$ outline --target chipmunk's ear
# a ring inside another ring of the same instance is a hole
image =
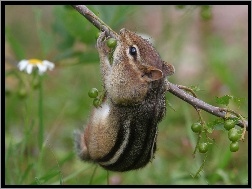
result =
[[[163,66],[162,70],[165,77],[168,76],[173,75],[175,73],[175,69],[173,65],[168,63],[164,61],[161,62],[163,62]]]
[[[163,74],[161,70],[154,67],[153,66],[141,65],[140,69],[142,72],[142,77],[145,77],[147,81],[153,81],[161,79],[163,76]]]

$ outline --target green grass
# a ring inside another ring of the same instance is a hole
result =
[[[179,185],[221,185],[248,184],[248,135],[244,142],[240,142],[240,150],[234,154],[229,151],[229,141],[225,130],[215,130],[210,135],[215,141],[207,154],[207,158],[203,170],[197,178],[192,177],[203,163],[204,155],[197,153],[194,159],[192,155],[197,141],[197,135],[190,130],[192,123],[198,121],[197,113],[191,106],[174,96],[168,93],[167,98],[175,110],[167,107],[167,114],[160,124],[155,159],[144,168],[139,170],[123,173],[108,172],[97,165],[79,161],[74,152],[73,137],[73,130],[84,128],[93,107],[92,100],[88,96],[88,91],[94,87],[102,91],[98,54],[95,48],[95,42],[93,30],[88,22],[84,24],[80,31],[70,31],[72,23],[76,23],[66,16],[70,14],[75,19],[81,19],[75,22],[79,24],[85,19],[64,7],[42,7],[35,20],[33,17],[34,13],[30,7],[23,16],[31,19],[20,28],[15,27],[16,17],[11,16],[13,12],[21,7],[8,7],[6,27],[7,35],[6,43],[9,48],[6,53],[6,86],[10,93],[6,93],[5,100],[5,185],[42,185],[47,184],[51,185],[102,184],[122,184],[156,184]],[[242,49],[239,38],[230,45],[216,32],[201,30],[199,49],[202,62],[194,68],[197,72],[188,79],[187,72],[180,79],[182,62],[187,59],[187,69],[192,67],[190,58],[195,55],[183,54],[183,48],[189,41],[187,32],[194,21],[193,18],[199,16],[196,8],[185,10],[178,10],[178,22],[164,18],[172,18],[175,7],[156,7],[165,17],[161,19],[163,27],[162,35],[156,37],[156,47],[165,60],[172,60],[177,73],[169,78],[171,82],[186,85],[199,85],[202,91],[197,92],[199,98],[216,106],[215,97],[227,94],[248,99],[247,51]],[[117,29],[124,27],[141,32],[156,33],[143,24],[139,26],[142,14],[148,12],[149,7],[113,7],[113,14],[109,15],[107,9],[100,13],[106,23],[111,21],[111,27]],[[55,62],[57,68],[44,74],[42,89],[35,89],[31,88],[32,76],[18,71],[14,64],[21,59],[31,57],[48,59]],[[246,100],[241,106],[231,102],[229,107],[248,117],[248,104]],[[25,85],[28,95],[22,99],[18,94],[19,88]],[[35,29],[29,33],[15,34],[19,31],[25,31],[32,23]],[[203,112],[204,121],[213,121],[215,117]],[[24,35],[28,39],[38,39],[25,44],[21,43]],[[211,22],[200,21],[203,28],[209,27]],[[45,16],[47,8],[51,22]],[[49,40],[40,43],[49,34]],[[125,10],[125,15],[120,13]],[[78,29],[76,24],[73,29]],[[102,10],[101,6],[96,10]],[[168,56],[167,52],[173,52]],[[44,31],[35,32],[39,29]],[[87,28],[87,32],[82,30]],[[63,17],[69,20],[61,19]]]

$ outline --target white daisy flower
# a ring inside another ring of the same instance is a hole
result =
[[[22,60],[17,64],[19,65],[17,65],[20,71],[26,70],[27,73],[30,74],[32,73],[33,67],[37,67],[40,75],[47,71],[47,69],[52,70],[54,68],[55,64],[47,60],[44,60],[42,61],[38,59],[30,59],[28,60]]]

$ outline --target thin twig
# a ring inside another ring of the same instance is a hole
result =
[[[199,99],[194,97],[178,87],[178,85],[168,82],[167,83],[167,91],[168,91],[183,100],[190,104],[195,108],[197,109],[201,109],[209,113],[219,117],[226,118],[227,112],[225,111],[221,108],[213,106]],[[106,35],[106,36],[110,36],[116,39],[118,39],[118,34],[114,31],[107,25],[98,17],[84,5],[72,5],[73,7],[74,8],[88,20],[97,28],[102,31],[105,31]],[[248,130],[248,124],[247,120],[239,120],[238,126],[242,127],[246,126],[246,130]],[[231,115],[230,117],[236,117]]]
[[[227,111],[223,111],[223,108],[216,107],[209,104],[199,99],[194,97],[188,93],[183,90],[179,89],[179,88],[177,85],[170,82],[166,83],[168,84],[167,90],[171,93],[183,100],[195,107],[203,110],[209,113],[219,117],[226,118]],[[240,120],[238,124],[240,127],[244,127],[242,120],[241,122]],[[246,124],[246,130],[248,130],[248,122],[246,121],[243,122]]]

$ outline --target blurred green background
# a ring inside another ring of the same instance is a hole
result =
[[[197,153],[196,158],[192,156],[197,137],[190,129],[192,123],[198,121],[197,113],[191,106],[167,92],[167,99],[174,109],[167,107],[166,116],[160,124],[155,159],[144,168],[139,170],[123,173],[108,172],[93,164],[80,162],[74,153],[73,140],[73,131],[84,127],[93,106],[92,101],[87,94],[93,86],[102,91],[98,54],[95,47],[95,36],[98,31],[82,16],[70,6],[13,6],[5,6],[5,139],[5,184],[53,184],[107,184],[108,180],[110,184],[155,184],[188,185],[248,184],[248,145],[247,134],[245,141],[240,143],[240,150],[234,154],[229,151],[229,142],[226,131],[220,127],[208,136],[214,138],[215,142],[211,147],[202,172],[198,178],[194,178],[190,175],[196,173],[203,161],[203,156]],[[244,116],[248,117],[248,16],[248,6],[170,6],[87,6],[92,10],[106,23],[118,33],[122,27],[148,36],[164,60],[174,65],[177,72],[168,79],[174,83],[189,86],[199,86],[201,91],[197,92],[199,98],[213,105],[217,105],[215,101],[216,96],[220,97],[227,94],[246,99],[241,105],[231,102],[228,107],[240,113]],[[31,76],[18,70],[16,66],[20,60],[31,58],[45,59],[55,63],[55,69],[45,74],[43,84],[43,102],[44,144],[43,149],[39,150],[38,139],[39,134],[38,121],[38,91],[31,86]],[[205,121],[213,121],[215,117],[207,113],[203,113]],[[20,79],[25,81],[25,87],[21,84]],[[24,94],[19,92],[25,90]]]

